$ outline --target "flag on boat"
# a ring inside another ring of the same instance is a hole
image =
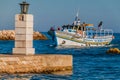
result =
[[[101,27],[103,23],[101,20],[100,23],[99,22],[98,27]]]

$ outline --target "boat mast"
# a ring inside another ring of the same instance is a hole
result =
[[[75,17],[75,19],[73,23],[74,26],[76,26],[78,21],[79,11],[78,11]]]
[[[78,21],[79,11],[78,11],[75,18],[75,21]]]
[[[79,10],[78,10],[74,21],[73,24],[73,29],[74,29],[76,25],[79,29],[80,23],[80,19],[78,18],[79,16]]]

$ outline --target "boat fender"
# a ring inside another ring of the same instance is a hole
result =
[[[116,37],[112,36],[112,40],[113,39]]]

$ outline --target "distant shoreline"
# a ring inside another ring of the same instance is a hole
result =
[[[0,40],[15,40],[15,31],[13,30],[0,30]],[[33,39],[36,40],[46,40],[48,38],[46,36],[39,32],[35,32],[35,30],[33,34]]]

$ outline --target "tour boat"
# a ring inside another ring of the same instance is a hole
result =
[[[89,47],[94,46],[102,46],[109,45],[113,39],[114,38],[113,34],[113,30],[111,29],[103,29],[102,26],[102,21],[99,22],[101,23],[99,23],[97,28],[94,27],[93,24],[88,24],[84,22],[81,25],[80,19],[78,19],[78,12],[75,18],[75,20],[72,25],[63,25],[61,28],[59,27],[56,29],[53,27],[52,26],[48,32],[49,34],[52,38],[53,45],[58,46],[84,46],[82,47],[91,46]]]

